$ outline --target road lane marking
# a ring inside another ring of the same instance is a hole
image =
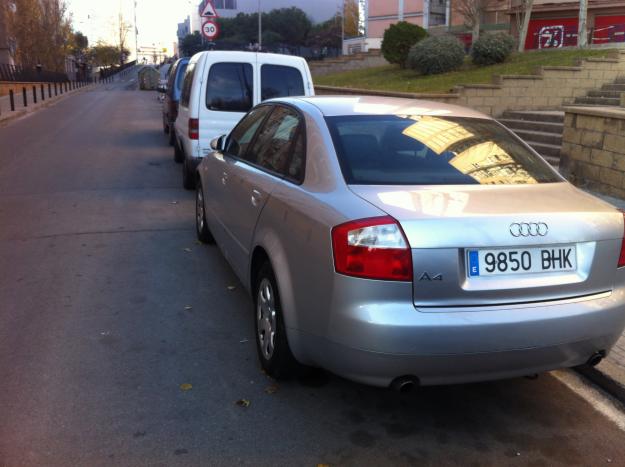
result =
[[[613,422],[620,430],[625,431],[625,407],[617,400],[571,370],[559,370],[549,373],[575,393],[585,400],[597,411]]]

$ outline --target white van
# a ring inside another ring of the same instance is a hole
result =
[[[194,55],[189,62],[184,78],[178,113],[175,123],[175,159],[183,162],[183,186],[188,189],[195,188],[196,167],[202,159],[210,150],[210,141],[215,137],[229,133],[243,116],[255,105],[267,99],[289,96],[310,96],[315,94],[311,75],[306,61],[302,57],[252,52],[222,51],[206,51]]]

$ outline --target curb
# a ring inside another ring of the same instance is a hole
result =
[[[594,367],[586,365],[582,365],[574,368],[574,370],[589,380],[611,396],[625,404],[625,370],[606,359],[604,359],[598,366]]]

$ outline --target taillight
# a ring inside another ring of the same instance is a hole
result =
[[[199,138],[199,119],[193,118],[189,118],[188,123],[188,137],[193,140],[198,140]]]
[[[621,244],[621,248],[619,257],[618,266],[620,268],[625,266],[625,229],[624,229],[622,242]],[[624,226],[625,224],[625,212],[623,212],[624,220]]]
[[[345,275],[371,279],[401,281],[412,281],[413,276],[411,250],[402,230],[396,220],[389,216],[382,216],[357,220],[338,225],[332,229],[332,235],[334,262],[336,272]]]

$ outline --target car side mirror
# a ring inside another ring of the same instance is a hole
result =
[[[225,138],[226,137],[222,135],[222,136],[212,139],[210,143],[210,146],[212,150],[221,150],[223,147],[223,143]]]

